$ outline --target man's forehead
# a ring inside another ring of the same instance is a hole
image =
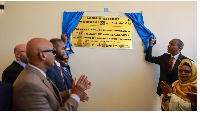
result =
[[[170,43],[177,44],[179,43],[179,41],[175,39],[174,39],[170,41]]]
[[[19,50],[25,50],[26,49],[26,45],[22,45],[18,46]]]
[[[63,41],[59,41],[58,43],[57,41],[58,46],[65,46]]]

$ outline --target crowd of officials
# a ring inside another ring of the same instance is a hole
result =
[[[34,38],[30,40],[27,44],[19,44],[14,48],[14,52],[16,60],[9,66],[3,71],[2,77],[2,81],[11,84],[13,87],[12,110],[16,110],[25,111],[23,110],[31,111],[35,110],[38,111],[43,110],[47,111],[52,110],[68,110],[72,111],[77,110],[80,101],[84,102],[89,100],[89,97],[85,91],[91,88],[91,83],[88,79],[86,75],[81,75],[79,79],[73,78],[68,63],[68,56],[65,50],[67,40],[67,36],[63,33],[62,36],[63,41],[60,39],[56,38],[49,40],[42,38]],[[158,85],[157,89],[157,93],[160,97],[162,110],[176,111],[186,111],[197,110],[197,65],[190,59],[182,55],[181,51],[184,45],[180,39],[172,39],[169,43],[168,47],[167,52],[160,56],[152,56],[152,52],[153,44],[156,40],[155,38],[150,40],[150,45],[146,52],[145,60],[152,63],[158,64],[160,67],[160,76]]]

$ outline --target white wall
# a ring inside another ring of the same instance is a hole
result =
[[[171,1],[159,2],[146,2],[132,1],[124,2],[120,1],[110,2],[105,1],[97,2],[85,1],[79,2],[66,1],[58,2],[15,2],[5,1],[5,12],[0,12],[0,52],[1,62],[0,75],[3,71],[14,59],[13,48],[20,43],[27,43],[31,38],[38,37],[43,37],[47,39],[58,37],[60,37],[62,30],[62,17],[63,11],[102,11],[106,8],[112,12],[137,13],[140,9],[145,13],[143,14],[145,26],[151,30],[157,36],[157,43],[153,49],[153,55],[157,56],[167,52],[167,46],[169,41],[173,38],[179,38],[184,42],[185,46],[181,53],[197,62],[197,2],[175,2]],[[70,64],[73,77],[78,77],[82,74],[86,74],[92,82],[92,88],[86,92],[90,97],[89,101],[84,103],[80,102],[79,110],[124,110],[132,111],[133,110],[142,111],[149,110],[160,110],[159,98],[156,93],[156,89],[159,76],[159,66],[157,65],[146,62],[144,58],[145,54],[143,53],[144,45],[134,28],[134,50],[102,49],[78,48],[72,47],[75,53],[70,56]],[[89,15],[92,13],[85,12],[85,15]]]

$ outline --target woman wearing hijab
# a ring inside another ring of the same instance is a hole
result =
[[[161,96],[161,104],[164,110],[175,111],[191,111],[193,106],[195,106],[196,105],[192,105],[190,101],[186,96],[185,91],[186,93],[191,86],[192,85],[197,86],[197,65],[192,61],[188,59],[183,59],[185,60],[182,60],[178,68],[178,80],[173,83],[172,82],[171,88],[165,81],[161,81],[161,83],[160,85],[163,91],[163,93]]]

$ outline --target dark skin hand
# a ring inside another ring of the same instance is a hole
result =
[[[86,87],[87,87],[87,84],[89,84],[87,78],[87,76],[85,75],[81,75],[77,82],[76,81],[76,77],[75,79],[73,78],[72,77],[73,82],[72,80],[72,86],[71,93],[74,94],[78,95],[80,99],[82,97],[83,93],[84,92]]]
[[[67,44],[67,35],[66,34],[62,34],[62,36],[61,36],[64,41],[64,44]]]
[[[86,92],[83,92],[82,96],[80,98],[81,101],[84,102],[89,100],[89,97],[88,97]]]
[[[173,91],[171,87],[165,82],[167,81],[161,81],[160,84],[161,88],[163,92],[164,98],[163,97],[163,102],[165,102],[169,99],[171,98],[167,96],[168,93],[172,93]]]
[[[153,46],[153,44],[155,41],[156,40],[154,36],[153,40],[152,38],[149,45],[152,46]]]
[[[188,85],[187,89],[188,87],[188,91],[184,93],[186,94],[186,96],[190,101],[192,105],[196,107],[197,105],[197,86],[194,86],[192,83],[190,88]]]

